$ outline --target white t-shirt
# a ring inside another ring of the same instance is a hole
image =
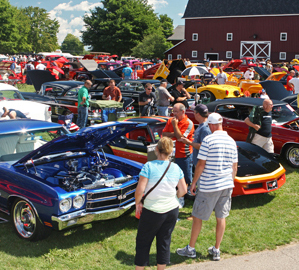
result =
[[[36,66],[36,70],[45,70],[46,68],[46,66],[41,63]]]
[[[221,73],[219,72],[216,77],[216,80],[218,84],[225,84],[226,80],[227,82],[227,77],[225,73]]]
[[[299,94],[299,78],[292,78],[289,82],[293,84],[294,86],[294,92],[295,94]]]

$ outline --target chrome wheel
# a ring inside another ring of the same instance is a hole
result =
[[[19,200],[14,206],[13,213],[13,220],[17,233],[23,238],[29,238],[33,236],[36,230],[36,215],[34,210],[31,205],[27,202],[23,200]]]
[[[286,155],[286,159],[291,166],[294,167],[299,168],[299,147],[297,146],[291,146],[287,151]]]

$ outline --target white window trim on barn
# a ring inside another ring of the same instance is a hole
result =
[[[192,36],[192,41],[198,41],[198,34],[197,33],[193,33]]]
[[[296,54],[294,58],[297,59],[299,59],[299,54]]]
[[[172,60],[172,54],[168,54],[168,60]]]
[[[197,51],[192,51],[192,58],[197,58]]]
[[[285,32],[281,32],[280,35],[280,41],[287,41],[287,33]],[[284,36],[285,36],[285,37],[284,38]]]
[[[182,58],[181,54],[178,54],[177,57],[177,59],[182,59]]]
[[[232,57],[232,51],[226,51],[226,57],[227,59],[231,59]]]
[[[227,33],[227,35],[226,40],[229,41],[233,41],[233,33]]]
[[[286,52],[280,52],[279,55],[279,60],[286,60]]]

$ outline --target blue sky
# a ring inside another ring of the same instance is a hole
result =
[[[89,13],[89,9],[94,9],[95,6],[100,6],[101,4],[100,0],[53,0],[49,1],[41,0],[10,0],[11,5],[19,7],[36,6],[46,9],[49,13],[52,19],[56,18],[60,22],[60,27],[58,37],[58,41],[60,45],[67,34],[70,33],[76,36],[80,37],[80,31],[84,29],[84,24],[82,18],[85,13]],[[149,4],[153,5],[155,12],[159,14],[166,14],[173,19],[174,27],[178,25],[184,25],[184,20],[180,18],[183,16],[188,0],[148,0]]]

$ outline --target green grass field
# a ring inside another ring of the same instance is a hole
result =
[[[134,217],[134,213],[130,214],[119,219],[89,224],[65,231],[53,231],[49,238],[39,242],[29,242],[19,239],[14,232],[11,223],[0,224],[0,257],[1,269],[134,269],[135,240],[138,224],[138,220]],[[283,163],[287,170],[287,180],[285,185],[280,189],[271,193],[238,197],[233,198],[231,214],[227,219],[227,227],[221,247],[222,257],[226,257],[269,249],[273,249],[277,246],[299,240],[299,225],[298,221],[299,205],[298,171]],[[196,249],[199,256],[196,260],[179,257],[175,252],[176,248],[185,246],[189,240],[192,222],[186,219],[192,212],[192,201],[187,200],[184,208],[180,210],[180,218],[173,233],[171,248],[171,263],[177,265],[183,263],[190,263],[208,260],[207,248],[215,242],[215,219],[213,214],[209,221],[203,223],[203,228],[196,245]],[[155,244],[152,245],[149,269],[155,269]],[[0,217],[6,217],[2,213]]]

